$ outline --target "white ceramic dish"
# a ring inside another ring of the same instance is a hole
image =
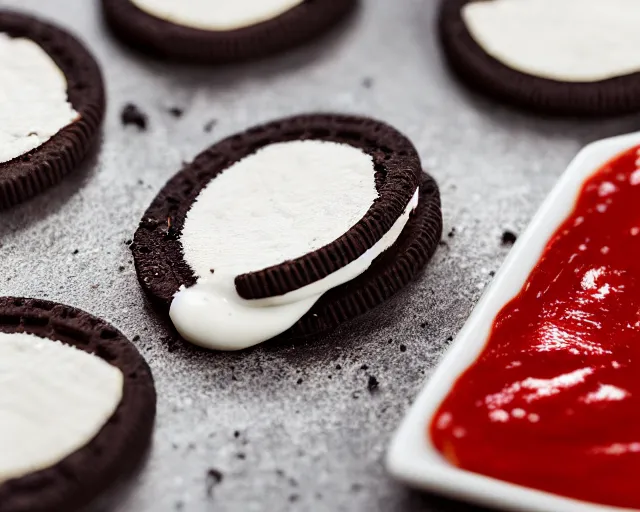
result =
[[[572,211],[583,183],[605,163],[620,153],[640,143],[640,132],[600,141],[585,147],[571,163],[543,204],[525,232],[519,239],[437,369],[419,395],[394,437],[387,458],[387,467],[392,475],[412,486],[462,500],[503,509],[536,512],[619,512],[627,509],[597,505],[527,488],[459,469],[449,464],[432,445],[427,430],[439,406],[463,371],[475,361],[485,344],[495,317],[505,304],[519,292],[539,259],[543,250],[551,236]]]

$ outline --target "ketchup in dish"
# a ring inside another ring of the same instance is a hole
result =
[[[640,147],[634,147],[609,162],[584,183],[573,211],[551,238],[520,293],[505,306],[496,317],[487,344],[474,364],[460,377],[440,407],[428,431],[436,448],[455,466],[484,475],[568,497],[615,506],[640,508],[640,291]]]

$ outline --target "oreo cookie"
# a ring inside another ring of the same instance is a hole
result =
[[[639,10],[633,0],[564,0],[560,2],[553,0],[441,0],[439,23],[439,32],[444,52],[453,71],[469,86],[498,100],[541,113],[573,115],[607,115],[622,114],[640,110],[640,56],[636,50],[640,42],[637,27],[640,22]]]
[[[122,334],[105,322],[78,309],[42,300],[5,297],[0,299],[0,374],[4,376],[0,406],[0,512],[74,512],[93,502],[100,494],[122,477],[130,475],[141,462],[149,446],[155,417],[156,396],[152,376],[146,363],[133,345]]]
[[[179,333],[187,340],[207,348],[227,350],[243,349],[274,337],[306,337],[324,332],[379,305],[416,277],[435,251],[441,236],[442,224],[439,191],[434,179],[422,172],[419,156],[410,141],[392,127],[371,119],[338,115],[305,115],[274,121],[223,140],[205,151],[167,183],[147,210],[136,233],[132,247],[139,281],[155,306],[171,318]]]
[[[31,197],[58,182],[81,162],[96,139],[104,115],[105,101],[102,77],[98,65],[82,43],[62,29],[29,16],[5,10],[0,8],[0,67],[2,71],[0,94],[3,98],[2,121],[0,128],[0,209],[6,208]]]
[[[170,60],[214,64],[225,63],[263,57],[304,43],[317,37],[335,25],[355,8],[358,0],[237,0],[233,2],[201,2],[194,0],[184,0],[173,2],[161,0],[102,0],[104,16],[113,33],[123,41],[135,48],[158,57]]]

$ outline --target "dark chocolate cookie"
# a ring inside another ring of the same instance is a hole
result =
[[[260,271],[236,276],[235,283],[238,294],[245,299],[257,299],[282,295],[315,282],[353,262],[380,240],[400,216],[420,185],[420,202],[396,243],[373,262],[372,266],[361,276],[326,293],[316,304],[292,329],[296,335],[310,334],[333,327],[381,303],[414,278],[431,257],[437,246],[442,228],[439,191],[433,179],[422,172],[420,160],[414,147],[408,139],[386,124],[366,118],[337,115],[306,115],[284,119],[260,126],[219,142],[200,155],[167,183],[146,212],[136,233],[132,248],[139,280],[146,293],[161,311],[167,312],[174,295],[182,285],[191,286],[196,283],[196,276],[184,259],[179,238],[187,213],[200,192],[215,176],[243,158],[272,143],[310,139],[342,143],[357,147],[373,157],[378,196],[364,217],[345,234],[326,246],[298,258]]]
[[[228,30],[207,30],[174,23],[143,11],[130,0],[102,0],[104,16],[113,33],[123,41],[135,48],[160,58],[178,61],[214,64],[233,62],[262,57],[297,46],[315,38],[335,25],[355,8],[358,0],[307,0],[274,18],[249,26]]]
[[[622,114],[640,110],[640,72],[592,82],[565,82],[524,73],[510,67],[488,54],[473,37],[462,16],[462,8],[471,2],[492,0],[441,0],[439,19],[439,34],[445,55],[453,71],[470,87],[503,102],[540,113],[562,115],[609,115]]]
[[[7,297],[0,299],[0,333],[27,333],[61,342],[98,357],[119,369],[124,377],[123,395],[118,408],[98,434],[86,445],[53,466],[0,484],[0,512],[73,512],[92,502],[98,495],[124,476],[128,476],[140,464],[150,444],[155,415],[156,397],[152,376],[148,366],[135,347],[118,331],[104,321],[75,308],[41,300]]]
[[[42,145],[18,157],[0,164],[0,209],[6,208],[31,197],[58,182],[81,162],[97,138],[105,108],[105,97],[101,72],[99,66],[83,44],[63,29],[35,18],[0,8],[0,33],[4,33],[13,38],[27,38],[38,44],[53,60],[66,77],[68,100],[79,115],[78,119],[62,129]]]

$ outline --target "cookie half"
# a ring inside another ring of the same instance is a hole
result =
[[[435,251],[442,231],[439,191],[433,179],[423,172],[416,150],[407,138],[386,124],[366,118],[335,115],[306,115],[275,121],[221,141],[205,151],[167,183],[146,212],[137,231],[132,248],[140,283],[158,309],[168,314],[184,339],[208,348],[232,350],[245,348],[279,335],[306,336],[328,330],[380,304],[415,277]]]
[[[355,8],[358,0],[245,0],[204,2],[197,0],[102,0],[105,19],[116,36],[133,47],[161,58],[178,61],[217,64],[257,58],[282,51],[314,39],[343,19]]]
[[[543,113],[575,115],[613,115],[640,110],[640,54],[635,50],[640,44],[640,37],[637,27],[640,22],[640,10],[634,0],[500,0],[441,0],[439,30],[444,52],[453,70],[469,86],[504,102]]]
[[[141,461],[150,443],[155,415],[156,396],[152,376],[146,363],[133,345],[119,332],[105,322],[78,309],[42,300],[0,297],[0,375],[4,376],[0,407],[0,512],[75,512],[90,503],[113,483],[132,472]]]
[[[102,77],[98,65],[82,43],[62,29],[29,16],[0,9],[0,66],[2,73],[0,84],[0,95],[3,99],[0,128],[0,209],[6,208],[31,197],[58,182],[81,162],[96,139],[104,115],[105,101]]]

